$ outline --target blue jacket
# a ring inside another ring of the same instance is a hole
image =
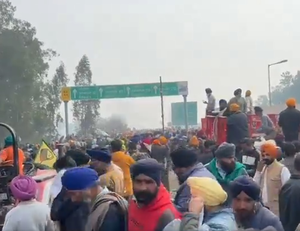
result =
[[[191,198],[190,189],[186,182],[187,178],[190,177],[209,177],[215,179],[215,178],[210,171],[208,171],[202,163],[198,163],[195,167],[190,170],[192,171],[187,172],[184,177],[184,183],[180,185],[175,197],[174,202],[175,205],[178,210],[179,211],[183,213],[188,211],[188,204]]]
[[[277,231],[284,231],[283,227],[278,217],[269,210],[261,205],[259,203],[258,208],[258,209],[256,213],[252,218],[253,219],[249,219],[247,223],[243,225],[245,229],[251,228],[253,229],[262,230],[270,226],[275,228],[276,230]]]
[[[236,222],[234,217],[233,210],[229,208],[224,208],[220,210],[206,215],[202,226],[200,228],[199,226],[199,231],[217,231],[219,230],[224,231],[228,231],[237,230]]]
[[[203,216],[199,216],[198,214],[189,213],[185,213],[181,221],[178,219],[173,220],[173,221],[166,226],[163,231],[233,231],[237,230],[236,224],[234,216],[232,209],[228,208],[224,208],[220,210],[206,215],[203,223]],[[198,225],[201,224],[203,225]]]

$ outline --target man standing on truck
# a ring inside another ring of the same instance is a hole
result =
[[[206,88],[205,91],[207,95],[207,101],[202,102],[205,104],[207,104],[206,110],[206,114],[209,115],[215,110],[215,105],[216,101],[215,103],[216,100],[214,96],[212,94],[212,90],[210,88]]]
[[[247,103],[244,97],[242,97],[242,90],[239,88],[234,91],[234,97],[230,99],[229,104],[228,102],[228,106],[230,109],[230,105],[233,104],[238,104],[240,108],[240,111],[244,113],[248,112],[247,111]]]
[[[240,111],[240,105],[234,103],[230,105],[230,110],[231,114],[227,119],[227,141],[228,143],[232,143],[236,145],[238,145],[240,141],[241,140],[249,136],[248,119],[246,114]]]
[[[300,111],[296,109],[296,100],[293,98],[291,98],[286,101],[287,108],[281,112],[280,111],[278,124],[282,129],[283,133],[285,137],[285,141],[290,142],[297,140],[298,140],[298,137],[300,125]]]
[[[0,153],[0,165],[13,165],[14,163],[13,143],[13,139],[12,136],[8,136],[5,140],[5,144],[4,148]],[[18,148],[18,160],[19,170],[19,174],[23,175],[24,174],[23,169],[23,165],[25,160],[25,156],[23,150]]]

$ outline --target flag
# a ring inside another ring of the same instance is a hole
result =
[[[43,139],[42,142],[42,143],[38,152],[35,159],[34,163],[36,163],[48,166],[48,167],[53,168],[53,166],[57,159],[57,157],[51,149]]]

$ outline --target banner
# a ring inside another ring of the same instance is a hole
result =
[[[54,153],[44,140],[42,140],[42,143],[38,152],[35,159],[34,163],[36,163],[48,166],[48,167],[53,168],[53,166],[57,159],[56,155]]]

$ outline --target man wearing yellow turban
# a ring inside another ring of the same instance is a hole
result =
[[[293,98],[289,98],[286,102],[287,108],[280,113],[279,115],[279,119],[278,124],[282,129],[283,133],[285,137],[285,141],[291,142],[297,140],[298,140],[299,135],[300,121],[300,111],[296,109],[296,100]]]
[[[271,141],[267,141],[261,145],[261,153],[262,161],[258,166],[257,170],[253,179],[259,184],[262,191],[262,198],[264,205],[270,208],[270,209],[274,214],[279,215],[278,195],[281,188],[290,178],[290,173],[287,167],[286,167],[275,159],[278,157],[278,149],[275,143]]]
[[[190,202],[189,209],[189,213],[183,216],[181,227],[194,226],[193,222],[199,222],[198,224],[199,230],[210,230],[214,227],[218,227],[218,230],[237,230],[235,219],[234,215],[231,209],[223,205],[227,199],[227,194],[216,180],[206,177],[190,177],[187,179],[187,183],[190,187],[192,198]],[[200,216],[200,221],[199,218],[199,213],[203,212],[203,205],[206,211],[211,215],[203,221],[203,216]],[[191,216],[193,216],[198,219],[191,219]]]
[[[240,107],[237,103],[232,103],[230,106],[230,110],[231,114],[227,119],[227,141],[228,143],[232,143],[236,145],[239,144],[240,140],[245,139],[243,138],[249,137],[248,119],[246,114],[240,111]]]

